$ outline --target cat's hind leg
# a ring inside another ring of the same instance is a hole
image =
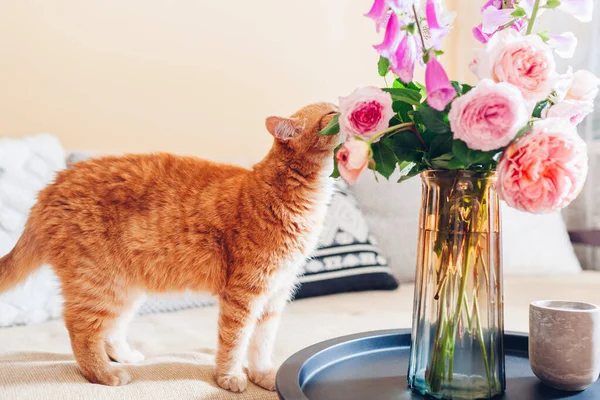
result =
[[[112,366],[106,350],[106,344],[107,334],[113,329],[121,314],[127,308],[128,300],[113,284],[89,277],[83,280],[80,276],[77,280],[67,281],[63,280],[63,294],[65,298],[64,311],[65,323],[70,335],[72,349],[76,360],[81,369],[84,376],[91,382],[111,386],[118,386],[127,384],[130,380],[130,374],[122,367]]]
[[[108,329],[106,340],[106,351],[109,357],[116,362],[125,363],[137,363],[142,362],[145,358],[143,354],[139,351],[131,348],[127,340],[127,334],[129,325],[135,316],[137,311],[146,298],[145,294],[141,292],[130,293],[120,314],[113,323],[111,328]]]

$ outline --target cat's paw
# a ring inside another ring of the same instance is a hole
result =
[[[140,351],[136,350],[130,350],[130,351],[126,353],[121,355],[119,360],[117,360],[118,362],[135,364],[143,362],[145,359],[145,357]]]
[[[250,370],[248,376],[251,381],[255,384],[263,388],[271,391],[275,391],[275,386],[277,369],[273,368],[265,371]]]
[[[242,373],[243,374],[220,374],[216,376],[216,381],[219,386],[224,389],[234,392],[242,392],[246,389],[247,385],[247,379],[246,375]]]
[[[91,383],[96,383],[108,386],[122,386],[128,384],[131,380],[130,376],[128,372],[122,368],[110,368],[103,371],[92,374],[86,376]]]
[[[143,362],[145,359],[145,357],[140,351],[131,349],[128,345],[123,345],[107,344],[107,352],[110,358],[115,361],[120,363],[124,363],[135,364]]]

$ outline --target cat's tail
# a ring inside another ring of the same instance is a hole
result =
[[[6,291],[15,286],[36,270],[41,267],[41,263],[38,257],[38,249],[36,249],[35,240],[31,229],[26,228],[23,234],[13,249],[6,255],[0,259],[0,292]]]

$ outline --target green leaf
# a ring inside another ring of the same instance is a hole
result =
[[[541,118],[542,113],[550,104],[549,100],[544,100],[538,103],[537,103],[533,111],[533,117],[537,118]]]
[[[418,164],[410,162],[410,163],[405,164],[405,167],[400,169],[400,176],[398,181],[396,182],[400,183],[405,181],[419,174],[423,170]]]
[[[401,82],[399,78],[397,80],[396,78],[392,84],[392,88],[406,88],[406,86]]]
[[[333,156],[334,162],[334,168],[330,176],[332,178],[339,178],[340,176],[338,165],[338,163],[335,156],[339,150],[342,146],[342,144],[341,144],[337,146],[334,151],[334,158]]]
[[[397,113],[399,115],[401,123],[410,122],[411,122],[410,114],[409,113],[414,110],[413,106],[407,103],[399,101],[394,101],[392,105],[392,107],[393,111]]]
[[[511,14],[512,17],[517,18],[521,18],[527,16],[527,14],[525,10],[522,7],[516,6],[514,11]]]
[[[539,32],[537,33],[540,38],[545,42],[548,42],[550,40],[549,33],[547,30],[545,31]]]
[[[413,132],[409,131],[400,132],[390,137],[392,144],[391,146],[396,156],[400,162],[407,161],[418,163],[422,162],[424,151],[422,144]]]
[[[453,157],[454,157],[452,153],[446,153],[434,158],[432,158],[431,163],[432,167],[435,169],[448,169],[449,161],[453,159]]]
[[[466,94],[473,89],[473,86],[466,84],[462,84],[462,89],[463,87],[462,94],[462,95]]]
[[[397,87],[399,88],[385,88],[382,90],[389,93],[394,101],[400,101],[417,106],[420,105],[421,96],[420,92],[412,89],[403,88]]]
[[[385,77],[389,71],[390,63],[388,59],[384,57],[380,56],[378,63],[378,72],[380,76]]]
[[[457,93],[458,96],[463,95],[467,93],[473,88],[471,85],[465,84],[461,84],[460,82],[456,81],[451,81],[451,83],[453,87]]]
[[[389,146],[390,144],[388,140],[384,139],[372,145],[373,155],[373,159],[375,163],[375,170],[387,179],[391,176],[395,169],[397,160],[393,150]]]
[[[433,160],[434,159],[442,155],[447,154],[452,152],[453,142],[452,135],[436,135],[430,143],[429,146],[429,158]]]
[[[421,118],[423,123],[427,129],[437,134],[446,134],[451,132],[449,124],[447,123],[447,119],[446,115],[442,112],[438,111],[427,105],[418,109],[417,112]]]
[[[531,132],[533,128],[531,122],[524,127],[518,131],[514,139],[513,138],[513,142],[518,139],[522,136],[527,134],[527,133]]]
[[[338,165],[337,161],[334,160],[334,168],[330,176],[332,178],[338,178],[340,177],[339,168],[338,170]]]
[[[335,114],[334,116],[328,125],[322,130],[319,133],[320,136],[333,135],[338,134],[340,129],[339,124],[339,114]]]
[[[428,64],[430,57],[430,53],[428,52],[424,52],[423,57],[423,62],[424,64]]]
[[[545,6],[543,7],[546,8],[550,9],[557,8],[561,4],[560,0],[548,0]]]
[[[462,169],[466,169],[467,167],[462,161],[457,158],[454,158],[450,160],[447,166],[447,168],[451,170]]]
[[[463,87],[462,89],[462,84],[457,81],[451,81],[451,83],[457,94],[458,95],[460,96],[462,93]]]
[[[478,165],[490,163],[494,162],[494,157],[498,152],[498,150],[494,150],[486,152],[475,150],[470,149],[463,140],[454,140],[452,148],[452,151],[456,159],[457,159],[467,168],[473,165]]]

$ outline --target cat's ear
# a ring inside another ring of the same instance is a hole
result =
[[[304,126],[304,121],[299,118],[285,118],[272,116],[267,118],[265,124],[267,129],[275,138],[279,140],[286,141],[290,139],[300,132]]]

